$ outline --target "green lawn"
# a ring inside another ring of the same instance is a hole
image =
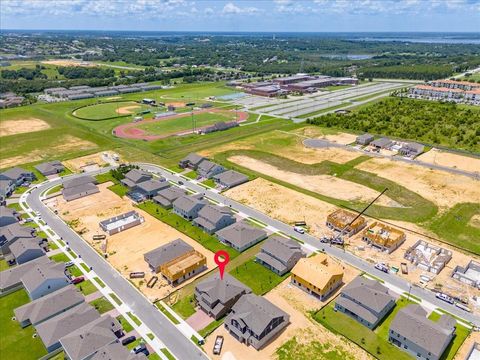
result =
[[[160,302],[156,303],[156,305],[163,314],[172,321],[172,323],[176,324],[176,325],[180,323],[171,313],[162,306]]]
[[[182,175],[184,175],[184,176],[190,179],[196,179],[198,177],[198,173],[195,171],[193,170],[188,172]]]
[[[56,262],[69,262],[70,260],[66,254],[62,252],[52,256],[49,258]]]
[[[351,341],[355,343],[371,354],[376,358],[382,360],[411,360],[412,357],[388,342],[388,327],[396,314],[400,308],[407,305],[406,299],[401,298],[394,309],[378,327],[374,332],[370,330],[348,316],[342,313],[334,311],[334,302],[332,302],[314,315],[313,318],[325,327],[334,333],[342,335]]]
[[[140,319],[130,312],[127,313],[127,314],[137,326],[138,326],[142,325],[142,321],[141,323]]]
[[[263,295],[275,287],[288,277],[290,274],[288,273],[282,276],[280,276],[269,270],[263,266],[255,262],[253,258],[244,263],[232,269],[229,273],[247,286],[251,288],[254,293],[258,295]]]
[[[194,302],[194,295],[190,295],[182,298],[173,305],[172,308],[174,311],[184,319],[186,319],[195,313]]]
[[[101,279],[97,277],[94,277],[94,280],[99,284],[102,289],[103,287],[104,289],[105,285]]]
[[[151,107],[147,105],[143,105],[132,101],[118,101],[116,102],[102,103],[85,107],[75,110],[73,115],[78,117],[93,120],[100,120],[124,116],[129,114],[120,114],[116,111],[121,108],[134,106],[136,108],[131,108],[130,112],[134,115],[139,112],[144,110],[151,109]]]
[[[202,182],[202,184],[203,184],[210,187],[215,188],[216,186],[216,184],[214,180],[212,179],[208,179]]]
[[[133,330],[133,326],[127,321],[123,315],[119,315],[116,319],[119,321],[123,328],[125,332],[126,333],[127,333]]]
[[[32,325],[22,329],[18,322],[11,319],[14,315],[13,310],[18,307],[27,303],[30,301],[27,292],[22,289],[7,295],[0,298],[0,332],[1,336],[0,345],[0,358],[5,359],[33,359],[37,359],[47,354],[47,352],[40,338],[31,338],[35,331]]]
[[[122,301],[115,295],[117,294],[111,293],[109,294],[112,298],[117,304],[118,305],[122,305]]]
[[[51,241],[48,242],[48,243],[50,250],[55,250],[59,248],[55,242]]]
[[[81,270],[75,265],[74,265],[70,267],[69,266],[68,270],[73,277],[75,277],[82,276],[83,274]]]
[[[456,334],[453,340],[449,345],[442,356],[440,360],[452,360],[455,356],[461,346],[468,336],[470,334],[471,330],[457,323],[456,330]],[[428,318],[434,321],[438,321],[442,315],[433,311]]]
[[[105,297],[101,297],[99,298],[94,300],[90,302],[90,305],[94,306],[97,311],[101,314],[102,314],[114,309],[114,305],[109,302]]]
[[[430,225],[430,229],[443,239],[449,243],[472,252],[480,256],[480,244],[478,240],[480,237],[480,228],[468,224],[474,215],[480,215],[480,204],[474,203],[463,203],[461,204],[457,204],[442,215],[433,220]]]
[[[199,228],[191,224],[192,223],[175,214],[150,201],[137,205],[137,207],[147,212],[159,220],[169,225],[193,239],[204,246],[204,247],[213,252],[220,250],[224,250],[228,252],[231,260],[239,255],[239,252],[221,243],[213,236],[206,233]]]
[[[90,267],[88,267],[88,265],[82,262],[81,264],[80,262],[80,266],[84,269],[83,270],[88,273],[91,271]]]
[[[126,195],[128,193],[129,189],[123,185],[121,184],[115,184],[110,186],[107,188],[116,194],[120,197],[122,197]]]
[[[5,259],[0,259],[0,271],[6,270],[6,269],[10,268],[10,267]]]
[[[162,350],[161,348],[161,352],[167,357],[167,359],[171,360],[175,360],[175,357],[171,354],[167,348],[163,348]]]
[[[17,211],[18,212],[19,212],[23,211],[19,203],[12,203],[7,205],[8,208],[11,208]]]
[[[89,280],[87,280],[75,285],[78,289],[79,288],[82,293],[86,296],[90,294],[94,293],[98,290],[94,284]]]

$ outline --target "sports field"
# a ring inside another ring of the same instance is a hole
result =
[[[116,102],[102,103],[88,106],[75,110],[72,114],[77,117],[92,120],[99,120],[135,114],[145,110],[151,110],[150,106],[141,104],[131,101],[120,102]]]
[[[134,123],[122,124],[114,129],[116,137],[135,139],[150,140],[155,140],[174,135],[184,134],[193,132],[193,125],[195,122],[195,131],[199,130],[215,123],[224,121],[224,122],[236,120],[242,122],[248,120],[248,113],[231,111],[231,110],[209,109],[205,110],[200,110],[189,113],[181,113],[163,118],[146,120],[138,123]]]

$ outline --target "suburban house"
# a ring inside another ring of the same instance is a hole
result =
[[[391,149],[389,148],[393,145],[393,141],[391,139],[387,138],[380,138],[371,142],[370,145],[371,145],[377,149]]]
[[[206,160],[206,158],[201,156],[194,153],[190,153],[183,159],[179,162],[179,167],[182,168],[190,168],[194,170],[196,170],[199,164],[204,160]]]
[[[194,196],[188,195],[190,196],[182,196],[176,199],[173,203],[173,212],[182,217],[188,220],[192,220],[197,217],[200,210],[210,202]]]
[[[261,241],[267,237],[267,233],[262,229],[253,226],[249,224],[245,221],[240,221],[229,226],[217,232],[216,235],[221,242],[241,252]]]
[[[361,135],[356,138],[356,142],[357,144],[365,146],[369,144],[374,140],[374,136],[370,134],[366,133],[362,135]]]
[[[228,189],[244,183],[248,182],[249,178],[245,175],[233,170],[228,170],[214,176],[213,177],[214,182],[224,188]]]
[[[10,225],[14,223],[17,223],[20,219],[20,215],[16,210],[4,206],[0,206],[0,227],[2,227]]]
[[[55,263],[51,262],[49,263],[36,265],[21,277],[21,280],[31,300],[34,300],[49,294],[64,287],[69,285],[70,282],[65,274],[65,267],[64,263]]]
[[[105,315],[79,328],[60,339],[60,343],[63,348],[67,358],[70,360],[83,360],[90,359],[98,350],[107,345],[116,342],[119,337],[123,335],[123,330],[121,324],[115,318],[110,315]]]
[[[224,322],[225,329],[236,339],[242,343],[253,346],[257,350],[261,348],[271,339],[289,324],[289,315],[263,297],[252,294],[247,294],[242,296],[233,306],[230,313],[227,316]]]
[[[115,360],[119,359],[130,360],[146,360],[147,358],[144,353],[133,354],[129,351],[127,347],[123,346],[118,342],[114,342],[104,346],[97,351],[90,360]]]
[[[357,215],[351,212],[347,211],[343,209],[338,209],[332,213],[327,216],[326,226],[331,229],[339,232],[343,231],[343,235],[350,237],[351,236],[357,233],[364,228],[367,224],[366,220],[362,215],[356,219]]]
[[[216,175],[221,173],[221,172],[225,171],[224,167],[213,162],[209,160],[204,160],[198,165],[197,170],[197,171],[200,176],[200,177],[209,179]]]
[[[187,192],[184,190],[175,186],[172,186],[165,189],[159,191],[156,196],[153,197],[153,202],[157,203],[158,204],[167,209],[172,207],[173,206],[173,202],[180,197],[185,196]]]
[[[83,303],[78,305],[35,326],[36,332],[44,344],[48,352],[51,352],[57,349],[61,346],[60,339],[87,324],[101,317],[98,312],[92,306],[87,303]]]
[[[192,277],[206,269],[206,259],[204,255],[197,251],[191,246],[179,238],[173,241],[148,252],[144,254],[144,259],[152,270],[152,271],[156,273],[160,272],[165,279],[172,285],[174,286]]]
[[[14,257],[17,264],[22,264],[28,262],[37,258],[45,255],[45,251],[39,244],[36,238],[20,238],[12,244],[9,247],[12,256]]]
[[[197,284],[195,291],[195,299],[198,305],[203,311],[216,320],[220,319],[229,312],[232,307],[242,295],[251,293],[251,289],[247,287],[242,283],[227,273],[224,276],[221,280],[218,272]]]
[[[405,233],[397,229],[387,225],[378,222],[374,222],[363,231],[362,236],[362,240],[366,242],[373,247],[385,252],[390,253],[397,249],[406,239]]]
[[[232,212],[228,207],[224,207],[216,205],[209,204],[204,206],[198,213],[198,217],[194,219],[193,224],[203,229],[206,233],[212,234],[219,230],[224,228],[236,222],[236,220]]]
[[[151,180],[153,176],[149,173],[142,170],[137,169],[133,169],[128,172],[125,175],[124,179],[121,180],[121,183],[129,188],[133,188],[134,186],[146,181]]]
[[[14,310],[15,317],[22,327],[30,325],[36,326],[41,323],[72,308],[85,302],[85,299],[82,293],[73,285],[69,285],[52,293],[19,307]]]
[[[413,143],[406,143],[399,149],[399,153],[404,156],[412,157],[416,157],[422,153],[423,153],[425,148],[423,144],[415,143],[411,142]]]
[[[307,258],[300,259],[291,271],[291,283],[297,286],[301,289],[323,301],[325,299],[334,292],[337,288],[341,286],[344,272],[342,267],[324,254],[317,254],[317,255]]]
[[[43,256],[29,262],[19,265],[10,268],[0,272],[0,293],[4,293],[15,290],[19,289],[23,286],[22,283],[21,278],[27,273],[31,270],[37,265],[41,264],[52,263],[52,262],[47,256]]]
[[[23,238],[26,239],[34,239],[35,229],[21,226],[19,223],[14,223],[0,228],[0,254],[6,255],[10,253],[10,246],[18,240]]]
[[[66,201],[70,201],[87,196],[93,194],[100,192],[96,184],[96,180],[90,176],[82,176],[68,181],[63,184],[62,195]]]
[[[15,167],[0,173],[0,180],[9,180],[13,183],[15,187],[22,185],[25,182],[30,182],[36,180],[36,178],[35,174],[31,171],[29,171],[19,167]]]
[[[161,180],[153,179],[147,180],[137,184],[132,188],[132,192],[140,193],[144,198],[150,199],[154,197],[159,191],[170,187],[170,183],[163,178]]]
[[[343,289],[337,298],[335,304],[335,310],[343,313],[351,317],[372,331],[378,324],[390,311],[395,305],[395,298],[389,294],[387,288],[377,281],[368,279],[359,275]]]
[[[112,235],[126,230],[141,224],[144,222],[144,218],[136,211],[133,210],[126,213],[104,220],[99,223],[100,228],[104,231],[110,235]]]
[[[389,341],[404,351],[409,352],[415,359],[434,360],[439,360],[444,352],[454,337],[456,326],[456,321],[451,315],[443,314],[439,320],[435,322],[427,318],[427,311],[417,304],[410,304],[399,311],[390,326],[389,333]]]
[[[290,271],[302,257],[307,256],[302,252],[300,243],[292,239],[288,239],[277,235],[273,235],[266,240],[256,257],[255,261],[281,276]]]
[[[60,173],[65,169],[62,163],[61,162],[56,160],[56,161],[45,162],[37,165],[36,164],[35,169],[39,171],[42,175],[47,176],[54,175]]]
[[[15,188],[15,184],[12,180],[4,178],[2,179],[0,176],[0,204],[4,204],[6,199],[7,198],[14,192]]]

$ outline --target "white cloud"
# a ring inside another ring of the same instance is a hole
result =
[[[240,7],[236,5],[232,2],[229,2],[224,6],[222,10],[222,14],[227,15],[251,14],[255,14],[260,12],[261,11],[257,8],[253,7]]]

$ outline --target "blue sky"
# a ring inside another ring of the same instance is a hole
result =
[[[71,29],[94,30],[141,30],[164,31],[272,31],[276,32],[309,31],[319,32],[340,31],[437,31],[441,32],[480,31],[480,0],[274,0],[270,1],[264,0],[251,1],[243,0],[198,0],[194,1],[186,0],[0,0],[0,23],[2,29]]]

